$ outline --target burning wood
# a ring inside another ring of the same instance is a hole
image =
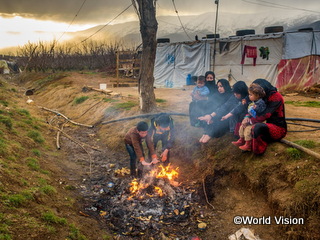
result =
[[[189,218],[194,216],[199,208],[194,207],[197,203],[198,199],[194,189],[182,185],[177,180],[179,175],[178,168],[174,168],[169,165],[165,166],[160,165],[147,173],[140,179],[120,178],[112,177],[114,184],[110,188],[107,182],[111,182],[111,178],[106,179],[106,187],[99,191],[100,195],[97,195],[95,206],[98,211],[105,213],[99,215],[99,219],[103,218],[113,231],[117,232],[123,235],[138,236],[142,234],[158,234],[166,228],[171,228],[177,225],[186,229],[186,233],[190,232],[190,225],[197,223]]]
[[[165,195],[173,198],[175,192],[170,185],[176,187],[180,184],[174,180],[178,177],[178,169],[172,169],[170,165],[166,166],[160,165],[148,173],[144,178],[139,181],[135,178],[130,184],[130,189],[131,195],[128,200],[135,198],[142,199],[146,197],[161,197]]]

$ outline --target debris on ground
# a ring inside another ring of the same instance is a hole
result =
[[[259,237],[255,236],[253,232],[250,229],[246,228],[242,228],[235,233],[229,236],[229,240],[262,240]]]

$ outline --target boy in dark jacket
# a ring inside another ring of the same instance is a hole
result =
[[[131,128],[126,134],[124,139],[125,145],[130,157],[130,170],[131,176],[136,176],[137,172],[136,162],[137,158],[139,160],[138,169],[138,177],[141,177],[142,175],[143,170],[143,166],[148,166],[152,164],[155,164],[159,162],[155,153],[153,143],[148,138],[146,139],[146,137],[148,133],[148,125],[145,121],[140,121],[136,126]],[[145,138],[151,157],[152,155],[152,162],[149,163],[145,161],[144,152],[142,144],[142,142]]]
[[[148,131],[147,141],[153,142],[153,149],[156,149],[158,142],[161,141],[162,147],[162,152],[160,156],[161,160],[165,166],[169,163],[170,151],[171,147],[172,149],[174,138],[174,129],[173,120],[170,116],[166,114],[163,114],[155,118],[151,119],[151,123],[150,127]],[[149,154],[153,154],[152,152]]]

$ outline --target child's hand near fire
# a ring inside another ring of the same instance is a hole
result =
[[[167,156],[169,151],[168,149],[165,149],[160,156],[161,157],[161,161],[164,162],[167,160]]]
[[[151,164],[156,164],[160,162],[158,159],[158,158],[155,153],[153,156],[152,154],[152,159]]]
[[[148,166],[152,164],[153,163],[149,163],[144,160],[144,157],[143,160],[140,161],[143,166]]]

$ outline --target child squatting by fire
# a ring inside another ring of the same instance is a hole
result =
[[[130,157],[130,172],[131,176],[137,177],[135,176],[141,177],[143,170],[143,166],[149,166],[155,164],[159,162],[154,150],[153,144],[150,140],[150,138],[146,138],[148,133],[148,126],[147,122],[140,121],[137,125],[129,129],[129,130],[126,134],[124,139],[125,145]],[[143,147],[141,142],[146,139],[147,147],[153,160],[150,162],[146,162]],[[137,158],[139,162],[137,167]]]
[[[147,123],[143,121],[138,123],[136,126],[131,128],[126,134],[124,139],[126,148],[129,154],[130,158],[130,172],[132,176],[137,176],[141,178],[144,166],[148,166],[157,164],[161,161],[164,166],[168,165],[169,161],[170,153],[170,149],[172,148],[174,136],[173,131],[174,130],[172,118],[166,114],[159,114],[161,115],[151,119],[151,124],[149,129]],[[142,140],[145,140],[149,153],[149,157],[152,159],[150,163],[145,160],[144,151],[142,144]],[[156,149],[159,141],[161,143],[162,147],[159,161],[157,156]],[[139,160],[138,167],[136,165],[137,158]]]

